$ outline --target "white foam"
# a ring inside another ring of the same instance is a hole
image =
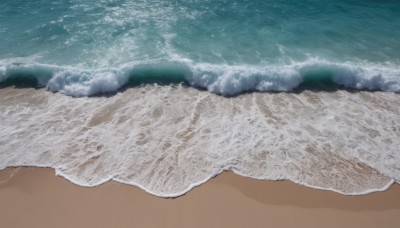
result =
[[[289,65],[253,66],[249,66],[245,65],[241,66],[217,65],[207,64],[194,64],[191,68],[193,73],[187,77],[189,81],[192,85],[204,88],[211,92],[224,95],[233,95],[248,91],[259,91],[263,92],[270,91],[290,91],[299,86],[303,81],[307,74],[318,71],[332,75],[332,81],[337,84],[348,88],[400,92],[400,68],[394,65],[383,66],[378,64],[364,63],[366,64],[342,63],[336,63],[316,58],[312,58],[304,62],[295,62]]]
[[[242,92],[255,90],[260,91],[289,91],[298,86],[302,82],[302,78],[299,72],[292,68],[287,66],[279,67],[263,67],[241,66],[216,65],[206,64],[196,64],[192,69],[193,74],[188,76],[189,82],[193,85],[205,88],[209,91],[214,93],[226,95],[234,95]]]
[[[331,92],[276,93],[271,94],[253,93],[228,99],[190,88],[162,86],[146,86],[128,90],[110,97],[74,98],[41,90],[0,90],[0,169],[10,166],[27,166],[52,167],[60,175],[77,184],[84,186],[95,186],[111,180],[138,186],[150,193],[164,197],[179,196],[225,170],[231,170],[240,175],[265,180],[276,180],[287,179],[306,186],[334,191],[344,194],[365,194],[386,189],[389,185],[400,180],[399,129],[400,124],[399,101],[397,94],[381,92],[349,93],[345,91]]]
[[[119,70],[94,72],[92,71],[81,71],[67,70],[58,72],[51,78],[47,84],[48,89],[53,92],[59,92],[68,95],[76,97],[89,96],[106,93],[115,92],[123,86],[128,82],[128,74]]]

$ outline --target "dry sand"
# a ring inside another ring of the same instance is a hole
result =
[[[396,184],[387,191],[375,193],[363,196],[344,196],[333,192],[311,189],[286,181],[259,181],[238,176],[232,173],[224,173],[181,197],[173,199],[164,199],[151,195],[136,187],[115,183],[108,183],[92,188],[79,187],[62,178],[54,175],[54,170],[41,168],[10,168],[0,171],[0,227],[10,228],[15,227],[83,227],[87,228],[94,227],[242,227],[392,227],[399,227],[400,221],[400,186]]]

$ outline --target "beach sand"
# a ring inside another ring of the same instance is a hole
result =
[[[9,228],[16,227],[94,227],[98,228],[103,227],[365,227],[398,227],[400,220],[400,185],[396,184],[386,191],[360,196],[346,196],[328,191],[317,190],[301,186],[288,181],[260,181],[239,176],[229,172],[224,173],[180,197],[172,199],[160,198],[149,194],[139,188],[123,184],[110,182],[97,187],[87,188],[75,185],[63,178],[55,176],[53,169],[39,168],[8,168],[0,172],[0,226]]]

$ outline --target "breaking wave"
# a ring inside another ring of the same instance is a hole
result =
[[[338,63],[316,59],[311,59],[304,62],[281,65],[260,66],[242,65],[220,65],[204,63],[195,64],[180,62],[135,64],[127,65],[112,69],[98,69],[92,70],[33,63],[22,63],[0,64],[0,83],[3,87],[13,85],[27,87],[47,87],[48,90],[75,97],[91,96],[118,92],[121,88],[148,84],[183,84],[207,90],[213,93],[228,96],[236,95],[241,93],[254,91],[265,92],[285,92],[303,88],[324,90],[334,87],[340,87],[349,89],[362,90],[400,92],[400,67],[389,65],[361,63]]]

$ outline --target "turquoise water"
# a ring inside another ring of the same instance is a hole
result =
[[[291,0],[265,1],[192,0],[188,1],[171,0],[161,1],[89,0],[49,1],[3,0],[0,4],[0,80],[4,85],[17,84],[25,81],[34,86],[46,86],[52,91],[74,96],[84,96],[115,91],[133,81],[133,85],[150,82],[171,83],[181,82],[205,89],[218,94],[231,95],[247,91],[290,91],[298,87],[307,78],[318,81],[327,77],[329,82],[354,89],[380,90],[400,92],[400,1],[358,1],[340,0],[332,2],[318,0],[296,1]]]
[[[157,196],[174,197],[181,195],[224,171],[232,171],[239,175],[265,180],[289,180],[307,186],[353,195],[385,190],[393,183],[400,183],[400,1],[380,0],[306,0],[302,1],[286,0],[97,0],[0,0],[0,170],[12,166],[50,167],[73,183],[84,186],[95,186],[111,180],[137,186]]]

